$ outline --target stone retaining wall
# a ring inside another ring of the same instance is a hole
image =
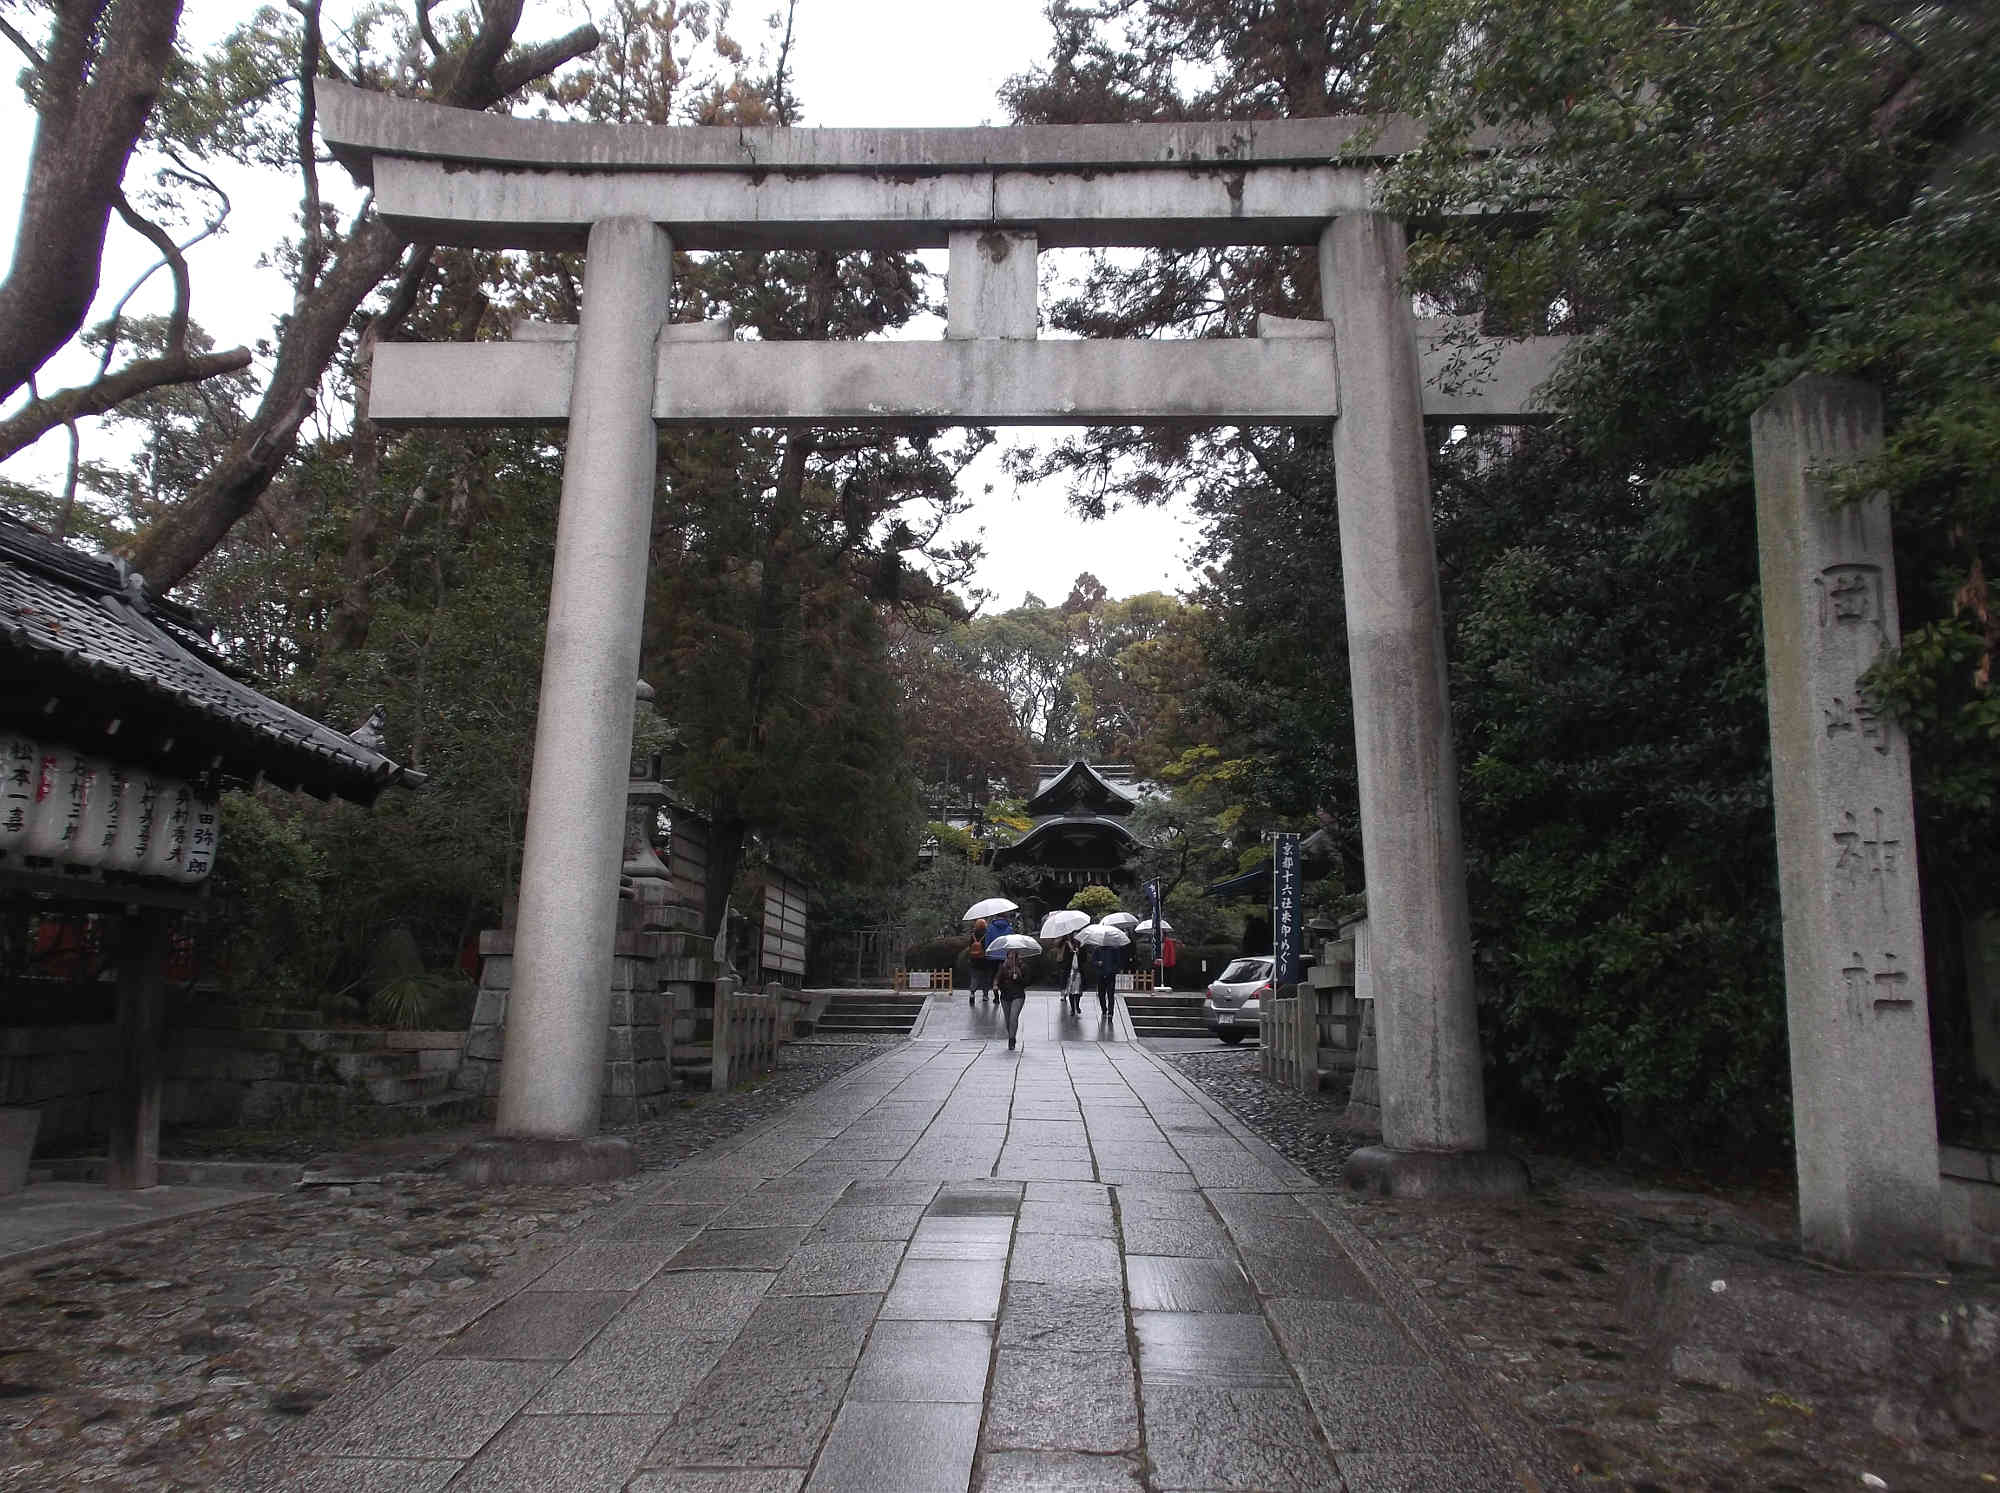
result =
[[[267,1028],[177,1024],[169,1017],[163,1091],[163,1123],[167,1126],[226,1126],[280,1122],[291,1125],[336,1117],[360,1109],[416,1102],[443,1091],[458,1064],[463,1033]],[[42,1112],[38,1150],[69,1147],[107,1135],[121,1069],[116,1025],[87,1024],[0,1027],[0,1105],[34,1107]]]
[[[1945,1145],[1940,1147],[1942,1229],[1947,1256],[1955,1263],[1976,1263],[2000,1269],[2000,1153]]]

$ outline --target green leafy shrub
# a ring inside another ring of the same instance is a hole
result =
[[[1088,913],[1094,921],[1120,909],[1121,904],[1118,895],[1109,887],[1093,884],[1084,887],[1074,895],[1068,905],[1070,909]]]

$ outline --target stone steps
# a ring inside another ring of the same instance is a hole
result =
[[[1123,996],[1135,1034],[1144,1037],[1190,1036],[1203,1037],[1210,1035],[1203,1016],[1203,997],[1198,996],[1138,994]]]
[[[925,993],[867,992],[839,992],[831,994],[815,1028],[820,1034],[841,1032],[907,1034],[914,1026],[929,997]]]

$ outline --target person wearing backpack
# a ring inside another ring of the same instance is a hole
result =
[[[1011,920],[1003,911],[989,920],[985,937],[985,963],[984,987],[990,998],[997,1000],[998,996],[992,994],[998,969],[1006,954],[994,949],[994,945],[1013,931]]]
[[[986,919],[979,919],[974,924],[967,948],[970,990],[968,1005],[976,1005],[990,989],[994,966],[986,957],[986,944],[988,940],[989,925]]]

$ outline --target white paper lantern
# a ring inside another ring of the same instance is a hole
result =
[[[31,737],[11,732],[0,736],[0,854],[12,858],[27,854],[29,816],[33,806],[40,756],[39,745]]]
[[[211,874],[219,841],[219,805],[216,799],[198,796],[193,799],[191,824],[179,874],[181,881],[191,884],[201,882]]]
[[[177,779],[163,779],[154,815],[150,840],[140,874],[178,879],[181,871],[193,818],[193,792],[187,783]]]
[[[152,824],[157,808],[161,779],[143,767],[129,766],[120,771],[116,787],[118,801],[110,853],[105,863],[106,868],[136,874],[142,868],[150,843]]]
[[[80,788],[80,811],[73,820],[66,842],[64,858],[71,864],[94,868],[103,865],[106,855],[106,829],[112,814],[112,803],[115,791],[115,769],[109,760],[98,757],[81,757],[73,768],[76,788]]]
[[[53,859],[62,852],[67,821],[67,807],[60,785],[64,756],[63,748],[47,743],[39,743],[33,773],[32,800],[28,812],[25,852],[30,856]]]

